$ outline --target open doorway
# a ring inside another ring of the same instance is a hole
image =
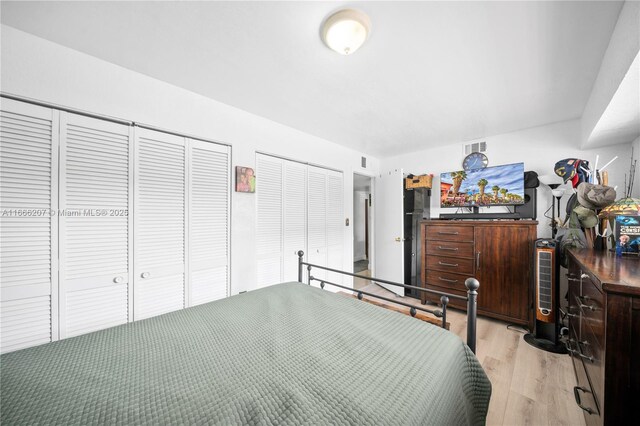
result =
[[[353,249],[354,257],[353,272],[360,275],[371,276],[371,257],[373,251],[372,242],[372,214],[371,203],[372,181],[372,177],[356,174],[354,172],[353,198],[354,202],[353,223]],[[354,289],[359,289],[369,284],[367,280],[354,278]]]

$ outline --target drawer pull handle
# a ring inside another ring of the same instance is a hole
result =
[[[580,399],[579,391],[581,391],[585,393],[590,393],[589,391],[579,386],[574,386],[573,391],[574,389],[574,395],[577,405],[583,410],[590,414],[590,415],[595,413],[591,408],[583,406],[581,402],[581,397]]]
[[[592,356],[588,356],[583,354],[580,349],[579,345],[580,341],[578,344],[578,350],[572,348],[570,344],[571,342],[575,342],[575,340],[570,338],[566,345],[568,352],[579,357],[587,360],[593,363],[595,360]]]
[[[580,304],[580,308],[587,309],[592,310],[590,311],[594,311],[597,309],[592,305],[590,305]]]
[[[594,363],[595,359],[591,356],[589,356],[585,355],[580,352],[577,354],[582,358],[587,360],[593,363]]]
[[[459,249],[457,247],[455,248],[446,247],[438,246],[438,249],[441,250],[458,251]]]
[[[454,267],[458,267],[460,265],[456,264],[447,263],[439,261],[438,264],[444,266]]]
[[[576,278],[574,274],[567,273],[566,276],[568,281],[573,282],[578,282],[581,281],[577,278]]]
[[[596,308],[594,305],[588,305],[581,302],[584,301],[586,302],[590,300],[591,299],[587,296],[578,296],[578,303],[580,308],[584,309],[588,309],[595,312]]]
[[[443,235],[459,235],[459,232],[446,232],[438,231],[438,234]]]
[[[439,277],[438,276],[439,280],[452,283],[456,283],[459,281],[457,280],[448,279],[441,277]]]

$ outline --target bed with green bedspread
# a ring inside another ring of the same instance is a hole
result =
[[[299,283],[284,283],[149,319],[2,355],[0,359],[0,419],[3,425],[28,424],[90,425],[95,424],[228,424],[233,425],[306,424],[454,425],[484,423],[491,391],[490,383],[474,355],[456,335],[435,326],[398,313]]]

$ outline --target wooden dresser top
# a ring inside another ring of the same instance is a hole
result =
[[[536,225],[539,223],[534,220],[447,220],[432,219],[420,221],[421,223],[429,225],[454,226],[463,226],[486,225],[500,226],[503,225]]]
[[[640,296],[640,258],[634,257],[616,257],[614,252],[597,251],[584,249],[570,249],[570,255],[586,270],[587,270],[599,280],[602,286],[603,291],[627,294],[636,296]]]

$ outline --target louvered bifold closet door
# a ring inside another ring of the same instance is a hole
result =
[[[327,266],[327,170],[325,169],[313,166],[308,166],[307,202],[308,216],[308,262],[323,266]],[[317,278],[326,279],[326,272],[319,269],[312,270],[312,275]],[[315,282],[314,285],[319,286]]]
[[[57,208],[57,163],[58,135],[57,111],[2,98],[0,108],[0,237],[0,349],[3,353],[57,340],[57,221],[53,214]]]
[[[283,232],[282,223],[283,177],[283,160],[262,154],[257,154],[256,159],[257,198],[256,202],[257,216],[256,241],[257,273],[257,284],[258,288],[282,282],[282,236]]]
[[[134,320],[142,319],[180,309],[185,306],[185,184],[185,138],[146,129],[135,128],[135,169],[134,244]]]
[[[188,305],[193,306],[229,296],[229,222],[230,200],[230,174],[229,147],[207,142],[188,139],[188,198],[189,202],[188,217],[188,250],[189,268]]]
[[[60,146],[60,338],[66,338],[125,323],[129,320],[130,246],[130,224],[129,212],[131,171],[130,162],[130,126],[93,118],[62,112],[60,120],[61,135]]]
[[[306,221],[307,207],[306,203],[307,183],[307,165],[291,161],[283,160],[284,171],[283,180],[283,242],[284,246],[283,273],[283,282],[297,281],[298,277],[298,259],[297,252],[300,250],[306,251]]]
[[[339,172],[327,170],[326,193],[326,198],[327,210],[326,214],[327,226],[327,265],[331,268],[340,270],[344,270],[343,260],[344,252],[344,209],[343,205],[344,195],[343,174]],[[328,280],[339,284],[343,283],[344,275],[329,272],[327,276]],[[336,289],[336,287],[328,287],[331,289]]]

